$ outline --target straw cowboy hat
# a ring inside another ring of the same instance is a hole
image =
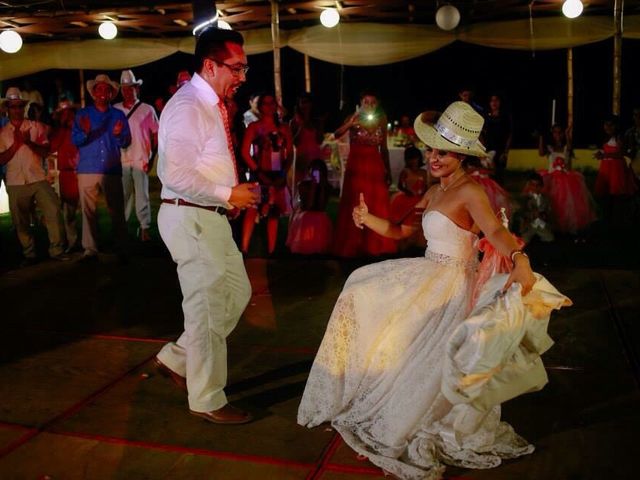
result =
[[[3,106],[9,103],[13,103],[18,102],[22,104],[23,106],[27,104],[28,100],[23,99],[21,92],[17,87],[11,87],[7,89],[6,97],[2,101]]]
[[[479,157],[487,157],[486,148],[478,140],[485,120],[468,103],[458,101],[449,105],[443,113],[432,111],[424,112],[415,119],[414,128],[417,136],[428,146],[439,150],[448,151]]]
[[[88,80],[86,83],[87,90],[93,98],[93,90],[96,84],[101,83],[105,83],[112,87],[114,93],[114,97],[118,94],[119,88],[119,84],[116,82],[111,80],[108,75],[104,74],[98,74],[94,80]]]
[[[139,86],[143,84],[143,79],[136,80],[134,73],[130,70],[123,70],[121,74],[120,81],[120,86],[124,87],[125,86]]]

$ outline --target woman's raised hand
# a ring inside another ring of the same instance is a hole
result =
[[[360,193],[359,198],[359,204],[354,207],[352,215],[353,215],[353,219],[355,224],[357,228],[363,229],[365,220],[368,213],[368,208],[365,202],[363,193]]]

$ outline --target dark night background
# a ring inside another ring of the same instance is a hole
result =
[[[550,127],[552,99],[556,99],[556,122],[566,123],[566,50],[540,51],[517,51],[488,48],[456,42],[444,48],[409,61],[374,67],[344,67],[343,76],[345,108],[339,112],[341,66],[311,58],[312,91],[318,109],[328,114],[327,131],[335,129],[346,115],[353,111],[360,91],[368,87],[377,92],[390,120],[396,120],[402,112],[414,116],[425,109],[442,109],[455,98],[460,85],[473,85],[476,91],[476,102],[486,107],[489,95],[495,91],[502,93],[514,121],[514,147],[533,148],[537,145],[533,133]],[[599,144],[603,141],[602,120],[611,112],[613,39],[574,48],[574,143],[578,148]],[[192,69],[192,55],[178,53],[156,62],[133,68],[136,76],[143,79],[142,98],[150,104],[156,96],[165,95],[170,84],[175,82],[177,70]],[[630,125],[632,108],[640,105],[640,61],[640,41],[623,40],[621,121],[624,129]],[[250,71],[247,82],[236,96],[241,112],[246,109],[249,93],[256,91],[273,90],[272,52],[249,56]],[[282,51],[282,83],[284,103],[291,113],[297,94],[304,90],[303,54],[285,47]],[[38,73],[29,77],[46,98],[53,88],[53,78],[60,75],[75,94],[78,90],[79,75],[77,70],[58,70]],[[21,85],[21,79],[3,81],[2,90],[14,84]],[[98,71],[85,71],[85,80],[94,78]],[[111,78],[119,81],[120,71],[109,71]]]

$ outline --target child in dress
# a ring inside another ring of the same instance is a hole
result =
[[[572,150],[572,143],[571,126],[565,131],[559,124],[552,126],[550,139],[546,141],[541,135],[539,139],[539,155],[548,157],[548,169],[541,172],[543,177],[545,192],[549,197],[553,214],[555,231],[562,233],[576,234],[590,225],[597,218],[594,201],[586,186],[583,175],[575,170],[571,170]]]
[[[422,198],[428,187],[428,172],[422,168],[424,164],[422,153],[419,149],[413,146],[410,146],[405,149],[404,155],[405,167],[400,174],[398,182],[398,192],[392,196],[390,207],[390,220],[395,223],[399,223],[420,225],[421,219],[422,211],[416,211],[414,207]],[[424,237],[418,229],[416,234],[399,242],[398,249],[403,250],[411,246],[419,246],[423,248],[426,246]]]
[[[602,148],[596,152],[595,156],[600,162],[599,169],[594,188],[595,194],[602,202],[605,218],[611,220],[615,209],[622,204],[626,197],[633,195],[637,190],[633,172],[626,162],[623,151],[623,142],[619,130],[619,125],[617,116],[612,116],[604,121],[604,131],[607,139]]]
[[[331,188],[328,181],[328,171],[325,162],[320,159],[314,159],[310,165],[307,178],[298,183],[298,194],[300,198],[300,207],[293,216],[289,228],[286,244],[292,253],[305,254],[323,254],[329,251],[332,241],[332,223],[325,211]]]
[[[493,211],[497,214],[504,208],[507,218],[511,220],[512,212],[512,204],[509,193],[490,177],[491,171],[483,167],[481,161],[478,157],[467,157],[465,161],[465,169],[472,179],[481,185],[485,191],[489,199]]]

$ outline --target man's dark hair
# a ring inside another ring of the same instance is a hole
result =
[[[203,68],[205,59],[209,58],[221,62],[230,57],[226,44],[228,42],[243,46],[244,40],[240,33],[232,30],[220,29],[214,27],[210,27],[201,33],[197,40],[195,50],[195,68],[196,72],[201,72]]]

